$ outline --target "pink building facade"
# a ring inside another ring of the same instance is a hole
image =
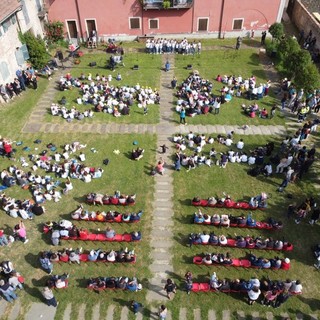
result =
[[[267,29],[273,22],[280,22],[284,8],[286,0],[177,0],[71,0],[48,0],[48,18],[52,21],[58,20],[65,23],[65,38],[87,39],[94,29],[100,38],[114,37],[126,39],[140,37],[145,35],[166,36],[191,35],[199,37],[224,37],[245,36],[254,31],[256,35]],[[170,7],[166,8],[164,2],[169,3]]]

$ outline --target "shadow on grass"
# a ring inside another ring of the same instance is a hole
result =
[[[31,253],[27,253],[29,254],[25,255],[25,261],[29,264],[34,268],[39,268],[40,270],[40,266],[39,259],[38,255],[33,254]]]
[[[80,288],[87,288],[88,279],[84,278],[77,278],[79,279],[75,279],[77,283],[77,287]],[[90,290],[95,292],[97,291],[94,290]],[[98,293],[101,291],[96,292]]]
[[[180,199],[180,201],[179,199],[180,205],[187,206],[192,206],[191,201],[191,199],[182,199],[184,200]]]
[[[300,295],[296,297],[302,302],[309,306],[311,310],[316,312],[317,311],[319,310],[320,302],[320,300],[319,299],[311,298],[306,298]],[[317,270],[316,272],[318,272]]]
[[[49,276],[43,276],[43,277],[39,279],[35,279],[35,278],[30,281],[32,281],[32,285],[36,288],[42,287],[46,286],[47,281],[49,278]]]
[[[44,301],[43,298],[43,297],[40,290],[38,289],[40,288],[34,287],[30,287],[29,285],[25,284],[24,283],[24,288],[25,292],[29,294],[31,296],[37,298],[42,301]],[[41,286],[43,286],[42,284]]]
[[[174,240],[183,246],[188,246],[188,235],[180,233],[178,235],[174,236]]]

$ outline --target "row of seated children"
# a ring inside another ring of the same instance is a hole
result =
[[[210,278],[209,284],[211,289],[216,290],[223,292],[242,292],[244,293],[250,291],[254,286],[260,289],[263,295],[271,290],[279,292],[289,292],[292,294],[302,294],[302,286],[299,280],[294,280],[286,279],[285,281],[279,280],[273,280],[266,278],[258,279],[257,277],[253,277],[248,280],[242,279],[238,279],[230,280],[225,278],[223,279],[219,279],[215,271]]]
[[[69,110],[67,107],[52,103],[50,108],[52,116],[60,116],[64,119],[70,122],[74,119],[78,120],[82,120],[85,118],[93,118],[94,113],[93,110],[89,109],[84,111],[77,110],[75,106],[72,106]]]
[[[131,278],[127,277],[123,276],[125,277],[101,277],[91,278],[88,280],[87,287],[89,289],[98,290],[102,290],[107,288],[110,289],[115,289],[128,290],[134,292],[141,290],[142,290],[142,286],[135,277]]]
[[[235,207],[241,207],[241,204],[247,204],[249,209],[250,208],[266,208],[267,206],[267,202],[268,196],[265,192],[261,192],[263,193],[256,195],[258,196],[251,197],[249,202],[244,201],[240,202],[236,202],[232,199],[230,195],[224,193],[224,197],[209,197],[207,202],[206,203],[207,206],[218,206],[230,208]],[[198,202],[200,205],[201,201],[201,198],[199,197],[193,197],[192,202],[195,206]]]
[[[263,224],[258,224],[256,220],[253,219],[250,213],[247,216],[243,215],[238,216],[228,215],[223,215],[215,214],[211,216],[207,214],[203,214],[200,209],[199,211],[194,213],[193,222],[197,224],[212,224],[216,226],[221,226],[226,227],[233,226],[246,227],[244,226],[250,227],[254,227],[258,226],[263,229],[267,229],[271,228],[280,229],[283,227],[283,222],[274,220],[271,216],[267,221],[267,225]]]
[[[80,264],[81,261],[93,261],[116,262],[134,262],[135,258],[134,250],[128,251],[128,248],[123,249],[116,251],[113,250],[107,251],[99,249],[95,250],[91,250],[84,254],[82,248],[73,250],[72,248],[67,248],[60,251],[52,252],[50,251],[46,252],[46,256],[48,257],[50,261],[55,262],[74,262]]]
[[[258,113],[259,118],[265,119],[269,118],[269,114],[267,109],[265,108],[260,109],[257,103],[255,101],[254,104],[247,106],[244,104],[241,105],[241,107],[245,114],[246,114],[251,118],[255,118]]]
[[[140,221],[143,212],[141,209],[139,212],[135,213],[134,212],[130,213],[124,213],[122,214],[116,211],[110,211],[106,212],[102,211],[93,211],[89,212],[88,210],[84,210],[82,205],[80,205],[78,209],[71,213],[71,218],[75,220],[90,220],[108,222],[135,222]]]
[[[260,84],[257,88],[256,85],[256,78],[252,75],[248,78],[243,78],[240,74],[239,76],[231,75],[230,76],[226,75],[222,75],[218,74],[216,78],[216,81],[221,82],[224,84],[237,90],[239,89],[242,91],[249,91],[249,89],[253,89],[256,88],[259,90],[259,94],[263,92],[266,96],[268,94],[270,86],[270,80],[265,84]]]
[[[104,194],[94,193],[88,193],[86,196],[86,200],[88,203],[92,203],[95,205],[100,205],[107,204],[115,202],[115,204],[131,204],[135,203],[136,194],[130,195],[121,194],[120,191],[115,191],[115,194],[111,196],[107,194],[103,195]]]
[[[33,219],[34,213],[33,214],[34,201],[32,200],[23,200],[23,201],[13,198],[6,196],[3,192],[0,196],[0,201],[2,209],[12,218],[16,218],[20,217],[24,219]]]
[[[284,246],[284,242],[280,240],[275,240],[271,237],[264,239],[260,236],[256,237],[246,236],[236,236],[235,240],[235,246],[239,248],[251,248],[277,250],[282,250]],[[195,244],[201,244],[222,245],[220,246],[228,245],[228,240],[231,239],[223,235],[217,236],[212,232],[209,234],[205,232],[197,234],[190,234],[189,238],[190,240],[190,245]],[[291,247],[290,243],[285,242],[285,247]]]
[[[253,254],[251,252],[248,256],[248,260],[250,261],[250,266],[255,267],[262,269],[283,269],[288,270],[290,267],[290,259],[286,258],[285,259],[281,259],[277,257],[271,259],[267,259],[262,257],[257,257]],[[203,255],[202,263],[206,265],[218,264],[227,265],[233,265],[233,260],[229,252],[225,254],[221,253],[207,253]]]

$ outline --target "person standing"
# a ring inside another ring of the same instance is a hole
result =
[[[14,228],[14,235],[16,239],[21,241],[25,244],[30,240],[28,239],[27,238],[26,233],[26,229],[24,224],[23,221],[20,221]]]
[[[159,313],[158,311],[159,319],[161,320],[165,320],[167,316],[168,311],[166,307],[163,305],[162,304],[159,308]]]
[[[9,283],[4,281],[5,280],[0,280],[0,291],[6,300],[11,303],[12,301],[17,299],[17,295],[15,294],[14,289]]]
[[[261,37],[261,45],[265,45],[265,41],[267,33],[266,31],[263,31]]]
[[[50,306],[57,307],[58,303],[55,298],[52,290],[48,287],[44,287],[42,291],[42,296],[43,296],[45,300],[47,305]]]
[[[142,304],[134,300],[132,300],[130,306],[130,307],[134,313],[136,315],[141,307],[142,307]]]
[[[182,107],[180,111],[180,124],[185,124],[185,125],[187,124],[185,119],[186,117],[186,111],[184,107]]]
[[[168,299],[171,300],[174,296],[174,295],[176,292],[176,286],[172,279],[168,278],[165,286],[164,289],[166,291]]]
[[[242,42],[242,38],[239,36],[238,36],[236,44],[236,50],[239,50]]]
[[[174,76],[171,82],[171,85],[172,89],[175,89],[177,84],[177,78]]]

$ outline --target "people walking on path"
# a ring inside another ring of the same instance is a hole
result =
[[[48,287],[44,287],[42,291],[42,294],[45,300],[47,305],[50,306],[57,307],[58,303],[59,304],[54,296],[53,291]]]
[[[159,313],[158,311],[159,318],[160,320],[164,320],[166,319],[168,310],[167,309],[164,305],[161,305],[159,308]]]

